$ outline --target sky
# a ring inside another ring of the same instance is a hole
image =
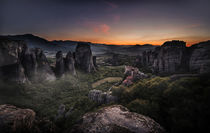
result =
[[[51,40],[63,40],[86,41],[96,43],[119,44],[133,45],[136,44],[149,44],[160,45],[169,40],[182,40],[186,41],[188,45],[203,41],[210,40],[210,0],[0,0],[0,35],[12,35],[29,33]]]

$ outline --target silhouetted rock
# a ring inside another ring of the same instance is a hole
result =
[[[66,72],[72,74],[72,75],[76,75],[75,64],[74,58],[72,53],[69,51],[66,56],[65,61],[65,68]]]
[[[62,51],[58,51],[56,54],[56,69],[55,67],[56,76],[60,78],[61,77],[62,77],[65,71],[65,66],[64,62],[63,55]]]
[[[165,131],[159,124],[152,119],[143,115],[131,112],[126,108],[120,105],[112,105],[114,106],[105,107],[95,112],[90,113],[86,113],[78,124],[73,127],[71,133],[164,133]]]
[[[75,55],[75,57],[76,67],[86,72],[91,72],[96,70],[94,65],[93,62],[92,52],[89,44],[88,43],[84,43],[80,42],[80,44],[79,42],[76,48]]]
[[[33,110],[29,109],[21,109],[11,105],[0,105],[0,132],[3,133],[8,133],[17,132],[21,133],[22,132],[26,132],[30,130],[33,126],[33,125],[35,118],[35,112]]]

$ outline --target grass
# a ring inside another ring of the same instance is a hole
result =
[[[122,80],[122,78],[120,77],[108,77],[103,79],[102,79],[92,84],[92,88],[95,88],[102,84],[107,83],[105,82],[111,83],[118,82]]]

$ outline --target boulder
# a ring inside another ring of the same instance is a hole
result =
[[[0,132],[3,133],[20,132],[26,132],[30,130],[33,126],[33,125],[35,118],[35,112],[33,110],[29,109],[21,109],[11,105],[0,105]]]
[[[79,69],[89,73],[94,71],[96,70],[95,67],[93,63],[93,58],[91,49],[89,43],[85,43],[82,42],[78,43],[78,44],[75,51],[75,59],[76,67],[79,68]]]
[[[83,116],[80,122],[74,126],[71,132],[72,133],[164,133],[165,131],[159,124],[152,119],[146,116],[139,114],[131,112],[126,108],[120,105],[113,105],[111,106],[102,108],[95,112],[87,113]]]
[[[66,56],[65,61],[65,70],[66,72],[71,74],[72,75],[76,75],[75,64],[74,58],[72,53],[70,52],[72,51],[69,51]]]
[[[55,73],[58,78],[62,77],[65,71],[65,66],[64,62],[63,55],[62,51],[58,51],[56,54],[56,62]]]

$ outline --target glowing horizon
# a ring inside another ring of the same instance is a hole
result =
[[[209,15],[210,9],[209,7],[210,1],[206,0],[134,0],[130,1],[120,0],[93,0],[89,1],[79,0],[45,0],[47,1],[39,0],[20,0],[16,1],[12,0],[6,0],[1,3],[0,8],[1,10],[0,15],[2,19],[0,26],[0,35],[2,34],[6,35],[31,33],[45,38],[49,40],[63,40],[86,41],[94,43],[100,43],[120,45],[128,45],[145,44],[162,45],[165,41],[176,40],[184,40],[188,46],[203,41],[210,40],[210,19]]]

